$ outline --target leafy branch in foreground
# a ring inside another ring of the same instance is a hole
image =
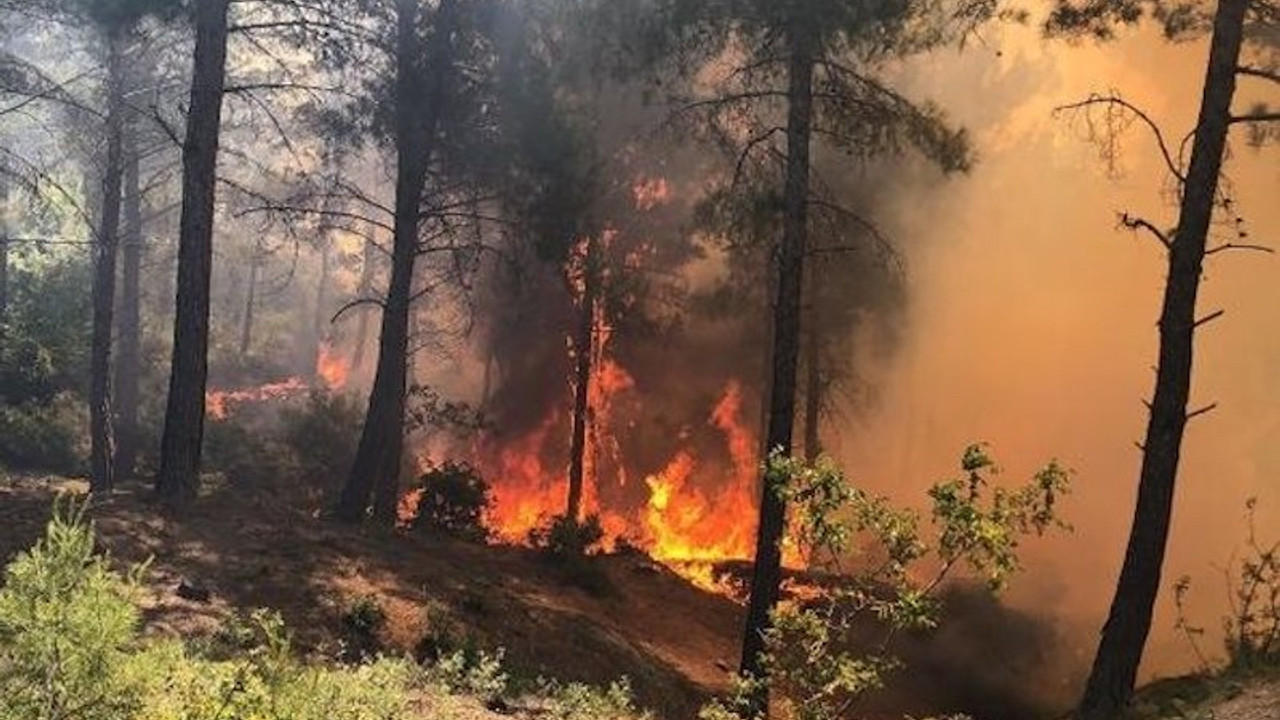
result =
[[[963,572],[984,582],[995,593],[1021,568],[1018,551],[1022,539],[1069,527],[1058,516],[1058,500],[1070,490],[1070,472],[1054,461],[1038,472],[1028,484],[1011,489],[992,484],[997,468],[983,445],[973,445],[963,453],[960,477],[935,484],[928,492],[932,507],[927,517],[917,510],[897,508],[888,500],[851,485],[836,465],[824,457],[812,465],[775,452],[766,467],[766,478],[793,509],[789,537],[814,567],[824,564],[836,570],[779,607],[766,637],[768,678],[783,717],[798,720],[832,720],[850,716],[870,694],[884,687],[888,675],[902,667],[893,650],[899,633],[933,630],[943,620],[939,592],[947,580]],[[746,716],[752,681],[741,681],[729,699],[711,703],[702,711],[702,720],[732,720]]]

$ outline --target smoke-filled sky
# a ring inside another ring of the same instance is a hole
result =
[[[840,429],[840,453],[855,480],[900,498],[916,498],[928,484],[953,473],[962,448],[972,440],[991,443],[1009,481],[1023,481],[1048,459],[1058,457],[1076,472],[1075,495],[1065,509],[1075,533],[1028,547],[1029,570],[1012,591],[1016,602],[1069,620],[1081,654],[1091,653],[1122,560],[1135,494],[1146,411],[1141,402],[1151,394],[1165,258],[1155,240],[1118,228],[1117,213],[1129,211],[1167,228],[1177,221],[1156,146],[1137,124],[1125,136],[1116,174],[1109,174],[1079,117],[1053,116],[1053,107],[1115,90],[1147,111],[1176,143],[1195,124],[1207,43],[1166,44],[1152,28],[1108,45],[1046,45],[1030,30],[1015,29],[955,56],[937,57],[904,70],[903,77],[918,95],[935,99],[973,130],[980,162],[969,176],[942,182],[904,184],[887,224],[905,249],[911,297],[904,345],[882,374],[877,409]],[[1244,501],[1257,495],[1262,533],[1280,539],[1280,376],[1280,258],[1254,253],[1222,253],[1208,262],[1201,314],[1221,308],[1228,313],[1199,333],[1194,405],[1220,404],[1215,412],[1193,421],[1188,432],[1170,555],[1145,672],[1160,674],[1187,669],[1194,656],[1173,631],[1172,583],[1183,574],[1193,577],[1192,622],[1216,631],[1227,600],[1221,570],[1244,539]],[[1253,242],[1280,242],[1280,167],[1274,148],[1257,152],[1237,133],[1227,174]],[[1247,108],[1251,86],[1243,80],[1237,108]]]

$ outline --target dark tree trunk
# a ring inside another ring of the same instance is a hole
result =
[[[1156,386],[1147,429],[1134,518],[1123,567],[1078,715],[1082,720],[1108,720],[1119,715],[1130,700],[1151,623],[1153,608],[1160,586],[1192,376],[1197,297],[1227,137],[1248,0],[1221,0],[1216,13],[1201,108],[1182,196],[1178,224],[1169,253],[1169,271],[1160,322],[1160,344]]]
[[[191,95],[183,154],[183,195],[180,228],[172,358],[160,462],[156,485],[160,497],[172,509],[180,509],[194,499],[198,491],[200,458],[204,430],[208,358],[211,271],[217,160],[226,70],[229,0],[197,0],[194,5],[195,47]]]
[[[594,318],[598,291],[595,273],[595,241],[589,237],[586,242],[583,264],[583,288],[578,331],[575,338],[575,393],[572,418],[572,429],[566,517],[577,523],[582,518],[582,503],[588,427],[590,422],[590,386],[592,378],[592,353],[594,346]]]
[[[821,351],[818,316],[819,310],[816,300],[816,284],[811,276],[809,304],[806,316],[804,363],[806,373],[803,439],[804,455],[806,462],[813,463],[822,453],[821,440],[821,416],[825,401],[825,386],[820,359]]]
[[[774,310],[772,368],[765,454],[773,452],[791,454],[795,417],[798,357],[800,353],[803,264],[808,231],[807,211],[810,168],[810,147],[813,118],[813,51],[807,31],[792,32],[790,40],[786,177],[784,230],[779,257],[777,300]],[[762,478],[760,515],[754,564],[743,644],[741,672],[745,677],[764,680],[763,656],[766,650],[764,634],[771,625],[771,614],[778,602],[781,578],[781,543],[785,527],[786,508],[783,500]],[[750,711],[757,716],[767,713],[768,691],[763,681],[752,697]]]
[[[247,284],[245,302],[242,318],[239,346],[239,353],[241,357],[246,357],[251,349],[253,327],[255,316],[260,258],[260,249],[255,247],[250,262],[249,274]]]
[[[93,311],[90,380],[90,431],[91,435],[90,486],[93,493],[110,493],[115,486],[115,454],[111,397],[111,359],[113,339],[116,272],[121,206],[121,194],[123,170],[124,80],[124,50],[128,35],[124,29],[115,29],[108,38],[107,85],[108,106],[105,124],[107,139],[107,153],[102,185],[102,200],[100,222],[93,247],[94,273],[92,285]]]
[[[118,357],[115,374],[117,423],[116,434],[116,468],[119,479],[132,479],[135,469],[139,446],[138,412],[139,406],[139,375],[141,371],[141,301],[140,278],[143,247],[143,227],[139,153],[136,134],[137,124],[131,122],[126,129],[122,237],[122,291],[118,323]]]
[[[391,277],[383,312],[377,367],[354,465],[339,500],[337,515],[342,521],[355,522],[364,518],[372,493],[374,520],[383,525],[394,525],[399,497],[399,475],[403,453],[411,295],[418,244],[419,217],[429,163],[433,154],[452,57],[452,38],[456,0],[443,0],[438,8],[434,46],[426,65],[430,72],[430,83],[425,82],[417,24],[420,6],[416,0],[397,0],[397,33],[396,126],[397,175]]]

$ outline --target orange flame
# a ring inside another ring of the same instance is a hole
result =
[[[316,364],[316,375],[326,388],[332,391],[340,391],[346,386],[350,373],[350,363],[331,344],[326,342],[320,346]]]
[[[209,417],[216,420],[224,420],[240,405],[286,399],[307,391],[307,384],[300,377],[291,377],[286,380],[245,389],[224,391],[211,390],[206,393],[206,411]]]

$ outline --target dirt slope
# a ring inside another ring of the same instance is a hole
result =
[[[672,572],[637,553],[598,559],[601,581],[586,589],[528,549],[481,547],[435,537],[348,528],[293,509],[278,496],[237,497],[228,492],[214,493],[181,522],[163,519],[145,499],[144,489],[127,489],[91,509],[102,544],[121,561],[153,560],[148,582],[153,592],[146,614],[149,630],[190,634],[210,631],[234,608],[268,607],[281,611],[305,651],[332,653],[343,638],[343,615],[359,597],[375,597],[390,619],[382,640],[393,650],[414,652],[423,636],[442,630],[486,648],[503,648],[514,672],[602,684],[628,676],[640,702],[667,717],[691,717],[708,693],[721,687],[736,658],[736,636],[740,630],[740,609],[733,601],[697,590]],[[84,491],[81,483],[52,479],[19,478],[0,483],[0,561],[27,547],[38,537],[57,490]],[[177,588],[183,581],[211,592],[211,602],[195,602],[178,597]]]

